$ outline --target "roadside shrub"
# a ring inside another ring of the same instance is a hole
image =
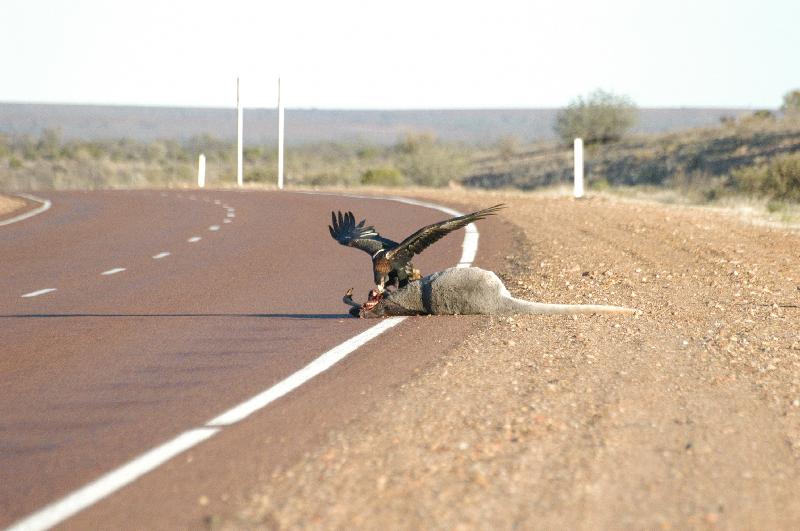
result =
[[[787,204],[783,201],[772,199],[767,202],[766,208],[768,212],[773,214],[785,212],[788,208]]]
[[[62,142],[62,133],[60,129],[44,129],[37,144],[36,148],[38,156],[39,157],[49,160],[57,160],[60,154]]]
[[[11,153],[11,148],[9,144],[9,138],[5,135],[0,134],[0,158],[4,158],[8,157]]]
[[[766,120],[770,120],[775,118],[775,117],[772,111],[764,109],[760,109],[762,110],[757,110],[752,113],[752,117],[756,119]]]
[[[400,140],[396,146],[396,150],[405,155],[412,155],[429,149],[436,144],[436,140],[435,136],[429,133],[420,133],[416,134],[412,133],[408,133]]]
[[[778,158],[768,164],[751,166],[733,171],[731,176],[734,186],[742,192],[765,196],[778,200],[800,202],[800,152]]]
[[[431,134],[420,134],[414,135],[408,134],[395,147],[395,151],[398,155],[397,160],[397,167],[409,181],[417,185],[437,187],[446,185],[449,181],[461,179],[466,173],[469,167],[469,156],[460,146],[438,142]]]
[[[584,97],[579,97],[571,102],[568,106],[557,114],[554,129],[557,134],[565,144],[571,145],[575,138],[582,138],[585,144],[604,144],[617,141],[637,122],[637,109],[631,100],[625,96],[620,96],[601,90],[597,90]]]
[[[800,113],[800,89],[791,91],[784,95],[783,100],[783,104],[780,110],[787,114],[792,113]]]
[[[504,160],[508,161],[520,150],[521,142],[515,135],[505,135],[498,140],[495,145],[495,149],[499,152],[499,156]]]
[[[243,178],[244,182],[259,182],[264,183],[273,182],[277,182],[277,174],[276,170],[258,165],[259,166],[245,168]]]
[[[610,183],[605,177],[601,177],[596,179],[589,179],[589,187],[591,190],[600,192],[610,190]]]
[[[366,160],[372,160],[377,158],[381,155],[381,150],[376,146],[368,145],[360,147],[356,150],[356,155],[359,159]]]
[[[367,185],[392,186],[401,186],[405,183],[405,179],[400,171],[393,167],[381,167],[377,168],[371,168],[364,172],[361,177],[361,183]]]
[[[328,172],[321,172],[305,176],[303,179],[304,182],[312,186],[317,187],[343,185],[350,185],[350,183],[339,174]]]
[[[254,163],[260,160],[264,157],[264,153],[262,148],[258,146],[247,146],[243,148],[243,160],[247,163]]]

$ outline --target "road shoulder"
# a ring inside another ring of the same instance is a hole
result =
[[[4,220],[23,213],[27,209],[35,208],[35,204],[19,197],[0,193],[0,221]]]
[[[522,239],[497,268],[514,295],[544,302],[621,304],[643,310],[637,317],[601,316],[484,318],[461,345],[445,353],[418,378],[399,387],[367,415],[329,433],[327,443],[288,469],[277,471],[236,510],[210,518],[216,528],[234,528],[263,525],[281,527],[503,528],[520,527],[699,527],[714,526],[791,528],[800,524],[800,503],[795,496],[800,454],[800,387],[796,375],[800,362],[800,316],[797,310],[800,269],[796,255],[800,237],[790,231],[749,225],[710,211],[618,202],[600,198],[583,201],[515,193],[469,194],[472,202],[505,201],[511,205],[504,215],[518,225]]]

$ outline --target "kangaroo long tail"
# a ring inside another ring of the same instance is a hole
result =
[[[634,314],[637,310],[630,308],[617,306],[603,305],[559,304],[540,303],[527,301],[511,297],[506,300],[507,302],[504,313],[535,314],[547,315],[568,314]]]

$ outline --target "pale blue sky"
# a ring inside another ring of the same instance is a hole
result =
[[[201,1],[0,0],[0,101],[177,105],[184,106],[234,106],[236,75],[242,75],[244,105],[264,108],[275,104],[277,76],[282,76],[286,106],[329,108],[459,108],[560,107],[597,87],[630,96],[640,107],[717,106],[776,108],[787,91],[800,87],[800,0],[544,1],[354,1]]]

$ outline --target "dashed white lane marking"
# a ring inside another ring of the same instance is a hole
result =
[[[226,215],[227,218],[235,218],[236,216],[234,212],[228,212]]]
[[[199,236],[195,236],[188,239],[187,242],[192,243],[194,243],[200,241],[202,238]]]
[[[43,199],[24,193],[17,193],[16,195],[42,204],[41,206],[12,218],[0,221],[0,226],[8,225],[17,222],[24,220],[44,212],[49,209],[52,205],[51,201]]]
[[[232,222],[231,219],[225,219],[224,218],[223,223],[227,224]]]
[[[242,420],[321,373],[364,344],[405,320],[407,317],[392,317],[384,320],[323,354],[300,370],[262,392],[207,422],[205,426],[187,431],[168,442],[151,450],[14,524],[6,531],[39,530],[49,529],[85,508],[90,506],[156,468],[161,464],[217,434],[225,427]],[[462,256],[457,265],[467,267],[476,254],[478,238],[464,238]],[[454,215],[462,215],[462,213],[434,204],[394,197],[377,198],[387,199],[435,209]],[[349,197],[369,198],[364,196],[345,195]]]
[[[58,289],[54,288],[45,288],[47,289],[43,289],[28,293],[21,295],[22,298],[30,298],[35,297],[56,291]]]
[[[218,225],[213,225],[208,228],[209,231],[218,231],[220,228],[220,226]]]
[[[171,253],[169,252],[162,252],[152,256],[153,259],[160,259],[165,257],[170,256]]]
[[[212,202],[216,205],[220,205],[221,203],[221,201],[219,200],[215,200]]]
[[[126,271],[126,268],[117,267],[119,268],[115,268],[102,272],[101,275],[106,276],[117,274]]]

